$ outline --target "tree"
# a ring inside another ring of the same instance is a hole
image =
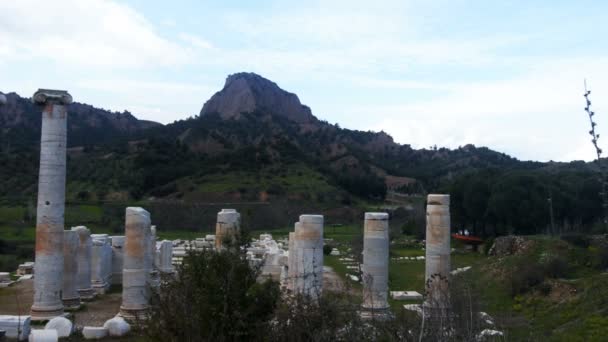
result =
[[[208,251],[190,253],[184,259],[184,263],[177,269],[178,277],[164,280],[158,292],[154,293],[151,299],[151,316],[146,325],[146,333],[152,341],[223,341],[258,340],[269,327],[269,323],[274,311],[280,292],[278,283],[268,280],[262,283],[257,282],[260,269],[251,266],[243,253],[234,249],[227,249],[220,252]]]

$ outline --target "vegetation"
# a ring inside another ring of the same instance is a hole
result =
[[[164,280],[159,291],[153,297],[151,315],[145,330],[149,338],[156,341],[192,341],[207,340],[222,341],[255,340],[270,328],[269,322],[279,296],[279,288],[277,283],[269,281],[259,284],[256,280],[259,272],[250,266],[243,253],[227,250],[219,253],[211,252],[190,253],[178,271],[179,277]]]

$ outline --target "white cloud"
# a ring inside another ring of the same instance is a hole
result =
[[[394,105],[371,104],[365,107],[351,108],[355,114],[376,113],[377,122],[365,122],[376,130],[385,130],[401,143],[411,143],[416,147],[426,147],[436,144],[453,148],[469,143],[486,146],[512,154],[519,158],[568,161],[574,159],[592,160],[594,156],[587,134],[589,123],[584,111],[583,82],[584,75],[592,75],[593,105],[600,127],[608,127],[608,105],[599,94],[608,92],[608,58],[591,58],[558,60],[530,66],[528,72],[513,78],[483,82],[454,84],[445,87],[440,83],[435,87],[431,84],[421,85],[428,90],[448,90],[446,95],[438,95],[430,100],[416,101]],[[405,83],[407,87],[417,85]],[[397,82],[395,86],[403,86]]]
[[[19,60],[23,58],[50,61],[58,65],[68,67],[99,67],[124,68],[179,65],[190,61],[190,52],[185,48],[159,35],[152,24],[136,11],[126,5],[111,1],[97,0],[82,1],[74,0],[36,1],[32,0],[0,1],[0,59]]]

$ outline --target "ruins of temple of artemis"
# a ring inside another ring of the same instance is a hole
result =
[[[67,118],[67,107],[72,101],[72,97],[65,91],[39,89],[33,96],[32,101],[42,107],[42,117],[39,178],[37,210],[35,256],[34,300],[31,309],[32,320],[46,320],[63,314],[64,309],[62,300],[63,272],[64,267],[63,252],[66,170]]]
[[[425,280],[427,296],[423,306],[428,309],[443,310],[447,309],[449,304],[450,255],[451,250],[450,245],[450,196],[439,194],[429,194],[427,198],[426,227],[426,258]]]
[[[365,212],[364,231],[363,262],[362,268],[363,294],[363,300],[362,307],[364,315],[382,315],[388,312],[389,306],[387,298],[388,292],[389,260],[389,217],[387,213],[379,213]]]

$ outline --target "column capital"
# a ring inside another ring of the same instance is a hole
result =
[[[66,91],[62,90],[40,89],[35,92],[32,98],[32,102],[39,105],[44,105],[49,102],[62,105],[67,105],[71,104],[73,100],[71,95]]]

